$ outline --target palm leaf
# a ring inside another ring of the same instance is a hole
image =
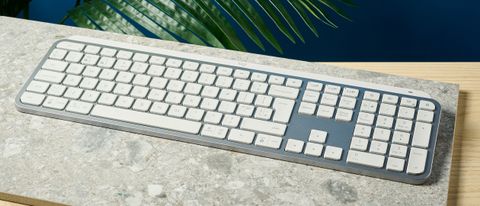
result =
[[[349,18],[341,7],[337,6],[336,3],[352,6],[353,0],[339,0],[335,3],[330,0],[87,0],[81,1],[77,0],[77,6],[70,11],[67,15],[77,26],[140,36],[150,33],[161,39],[181,41],[201,45],[206,45],[215,47],[246,51],[246,45],[249,41],[262,50],[266,50],[265,43],[270,45],[279,52],[283,53],[282,44],[277,40],[278,36],[273,34],[277,33],[283,35],[295,44],[297,38],[302,42],[306,42],[294,18],[300,19],[315,35],[320,36],[314,22],[319,21],[331,27],[337,27],[329,15],[329,11],[349,20]],[[242,39],[236,34],[242,34],[248,37]]]

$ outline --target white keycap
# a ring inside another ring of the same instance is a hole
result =
[[[67,52],[67,51],[62,49],[54,49],[49,56],[50,57],[48,58],[61,60],[66,56]]]
[[[405,132],[398,131],[394,131],[392,139],[392,142],[395,143],[406,145],[408,145],[410,141],[410,134]]]
[[[200,108],[203,109],[208,110],[212,110],[212,111],[217,109],[219,102],[217,99],[205,98],[203,98],[201,104]]]
[[[83,93],[83,89],[76,88],[72,87],[69,87],[66,92],[65,91],[64,97],[72,99],[76,99],[80,98],[81,94]]]
[[[288,123],[290,120],[293,109],[295,105],[295,101],[281,98],[275,98],[272,109],[273,108],[275,110],[274,114],[273,119],[274,122],[283,123]]]
[[[121,50],[120,52],[119,50],[116,56],[117,58],[124,59],[131,59],[131,58],[133,55],[133,53],[129,51]]]
[[[185,119],[191,120],[198,121],[202,120],[203,117],[205,112],[204,111],[204,110],[193,108],[189,108],[185,117],[187,118]]]
[[[416,148],[414,148],[414,147],[410,149],[410,152],[407,167],[407,174],[423,174],[425,171],[426,162],[428,153],[428,151],[424,149]]]
[[[324,158],[334,160],[340,160],[343,152],[342,148],[331,146],[326,146],[324,154]]]
[[[134,74],[129,72],[119,72],[115,80],[119,82],[125,83],[129,83],[133,80]]]
[[[64,98],[58,97],[48,96],[45,100],[42,105],[45,107],[59,110],[63,110],[68,102],[68,100]]]
[[[167,93],[165,90],[151,89],[148,95],[148,99],[150,100],[157,101],[163,101]]]
[[[67,73],[74,74],[78,75],[82,73],[84,68],[85,68],[85,66],[80,64],[72,63],[70,64],[69,65],[66,70]]]
[[[269,120],[271,118],[273,111],[272,109],[268,108],[267,108],[260,107],[255,110],[255,114],[254,117],[258,119],[267,120]]]
[[[180,92],[182,91],[185,85],[185,82],[180,81],[176,80],[170,80],[168,84],[166,89],[168,90],[166,91]],[[210,96],[204,95],[207,97],[216,97],[216,95],[214,96]],[[218,91],[218,90],[219,89],[215,90]]]
[[[188,70],[196,71],[198,68],[199,67],[199,63],[195,62],[187,61],[186,60],[182,66],[183,69]]]
[[[78,52],[74,52],[70,51],[65,58],[66,61],[70,62],[79,63],[83,56],[83,53]]]
[[[255,134],[256,133],[248,131],[236,129],[231,129],[228,135],[228,137],[227,139],[231,141],[243,143],[247,144],[251,144],[253,141]]]
[[[101,105],[95,105],[92,111],[91,110],[91,115],[96,116],[138,124],[141,124],[154,127],[183,132],[191,134],[198,134],[202,125],[201,123],[187,120],[181,119],[158,115],[124,109],[113,107]]]
[[[93,104],[80,101],[77,101],[73,100],[75,101],[70,101],[67,106],[65,110],[71,112],[87,115],[85,114],[88,114],[93,106]]]
[[[347,160],[348,163],[352,163],[362,165],[368,166],[376,168],[382,168],[384,164],[385,158],[384,156],[370,153],[352,150],[351,149],[348,153]]]
[[[279,149],[280,145],[281,145],[282,139],[281,137],[274,136],[262,134],[258,134],[255,141],[255,145],[258,146],[270,148],[275,149]]]
[[[187,94],[183,100],[183,103],[181,103],[185,106],[190,107],[198,107],[200,103],[202,98],[198,96],[188,95]],[[160,99],[159,101],[161,101]]]
[[[353,112],[352,110],[342,109],[338,108],[335,117],[335,119],[338,121],[350,122],[352,118],[353,114]]]
[[[168,111],[168,116],[180,118],[184,117],[185,114],[187,109],[186,107],[178,105],[171,105]],[[212,121],[208,123],[216,123]]]
[[[100,56],[91,54],[88,54],[84,55],[81,61],[82,64],[87,65],[96,65],[98,61],[100,58]]]
[[[389,129],[391,129],[393,125],[393,120],[395,120],[391,117],[384,116],[382,115],[378,115],[377,117],[376,126],[379,127]]]
[[[199,78],[198,81],[199,84],[208,85],[212,85],[214,82],[216,78],[217,77],[213,74],[202,73]]]
[[[184,71],[182,74],[181,79],[182,81],[189,82],[193,82],[197,81],[198,77],[200,74],[198,72],[194,71]]]
[[[166,86],[168,82],[168,80],[164,78],[157,77],[153,77],[149,85],[150,87],[160,89],[164,89]]]
[[[325,118],[332,118],[333,116],[333,115],[335,108],[333,107],[328,106],[324,105],[319,105],[317,112],[317,116]]]
[[[297,153],[301,153],[303,149],[304,143],[303,141],[294,139],[288,139],[287,142],[285,149],[285,151],[290,152]]]
[[[424,100],[421,100],[419,103],[419,108],[425,110],[434,111],[435,109],[435,104],[432,102]]]
[[[328,135],[329,134],[325,131],[312,129],[310,132],[309,139],[309,141],[319,143],[325,143],[326,139]]]
[[[97,66],[104,68],[108,68],[108,69],[112,68],[116,60],[115,58],[109,57],[101,57],[97,64]]]
[[[295,99],[298,97],[299,89],[288,87],[277,85],[271,85],[269,89],[268,94],[271,96],[290,99]]]
[[[306,102],[317,103],[319,99],[320,95],[320,93],[319,92],[307,90],[308,91],[305,91],[303,96],[302,101]]]
[[[49,59],[48,58],[42,66],[42,69],[47,69],[49,70],[63,72],[67,68],[68,64],[68,62],[61,61]]]
[[[373,134],[373,139],[387,142],[388,141],[390,140],[391,131],[387,129],[377,128],[375,128]]]
[[[307,155],[317,157],[321,156],[323,149],[323,145],[309,142],[307,142],[306,145],[304,153]]]
[[[355,108],[356,104],[356,100],[355,98],[345,97],[341,97],[339,104],[339,106],[340,108],[351,109],[353,110]]]
[[[216,69],[216,66],[207,64],[202,64],[199,69],[200,72],[207,73],[214,73]]]
[[[269,107],[272,105],[273,98],[271,96],[261,95],[257,95],[256,100],[255,98],[255,103],[254,103],[256,106]]]
[[[357,119],[357,123],[362,124],[368,125],[368,126],[372,125],[374,121],[375,115],[370,113],[360,112]]]
[[[168,79],[179,79],[182,72],[182,70],[181,69],[173,68],[167,68],[167,69],[164,74],[163,76]]]
[[[254,108],[255,110],[254,106],[242,104],[239,104],[236,111],[236,114],[244,117],[251,117],[253,114]]]
[[[63,84],[69,86],[75,87],[78,86],[82,79],[82,77],[81,76],[73,75],[69,75],[71,74],[67,75],[63,81]]]
[[[312,82],[308,82],[306,89],[308,90],[317,91],[318,91],[318,92],[322,90],[323,86],[323,84],[322,83]]]
[[[178,59],[170,58],[166,61],[165,65],[168,67],[173,67],[180,68],[181,65],[183,61]]]
[[[234,83],[232,88],[238,91],[248,91],[248,90],[250,87],[251,82],[249,80],[241,79],[236,79]]]
[[[396,121],[395,130],[407,132],[410,132],[412,128],[412,121],[408,120],[401,119],[397,119]]]
[[[417,103],[417,100],[415,99],[403,97],[402,99],[401,97],[401,101],[400,105],[403,106],[410,107],[414,107],[412,108],[416,107]]]
[[[65,76],[65,75],[66,74],[57,72],[46,70],[41,70],[35,75],[34,79],[37,80],[39,80],[57,84],[61,83]]]
[[[113,93],[121,95],[128,95],[130,92],[132,88],[132,86],[127,84],[119,83],[118,82],[114,89]]]
[[[167,111],[170,106],[171,105],[161,102],[154,102],[151,108],[150,109],[151,112],[157,114],[166,114]]]
[[[428,148],[430,140],[431,131],[432,129],[432,125],[428,123],[418,122],[416,122],[412,140],[412,146],[423,148]]]
[[[353,135],[358,137],[369,138],[371,133],[372,128],[370,126],[360,125],[358,124],[355,126],[354,133]]]
[[[249,118],[243,118],[240,128],[243,129],[270,134],[274,135],[283,136],[285,133],[286,129],[286,125],[277,123]]]
[[[361,106],[360,111],[365,112],[371,113],[375,113],[377,109],[378,103],[370,101],[363,100]]]
[[[352,137],[351,143],[350,145],[350,149],[352,149],[362,151],[366,151],[369,143],[368,139],[360,138],[356,137]]]
[[[219,112],[231,114],[234,113],[237,106],[237,104],[233,102],[225,101],[221,101],[219,106],[218,109]],[[255,113],[258,113],[258,109],[257,112]],[[184,101],[185,103],[185,100]]]
[[[418,110],[416,120],[417,118],[417,122],[418,121],[429,123],[432,123],[434,118],[434,113],[432,111]]]
[[[149,57],[149,55],[141,53],[135,53],[133,57],[133,60],[139,62],[147,62],[147,61]]]
[[[36,81],[32,81],[25,90],[38,93],[45,93],[47,90],[50,84],[43,82]]]
[[[62,96],[64,93],[66,89],[66,87],[62,85],[58,85],[54,84],[50,86],[47,92],[47,94],[55,96]]]
[[[184,95],[182,93],[172,92],[168,92],[168,93],[165,99],[165,102],[171,104],[180,104],[183,99]]]
[[[144,98],[146,97],[148,92],[149,92],[149,89],[147,87],[135,86],[134,88],[133,86],[132,92],[131,90],[130,96],[138,98]]]
[[[92,77],[97,77],[99,74],[101,70],[99,67],[87,66],[83,72],[82,74],[83,76]]]
[[[115,104],[115,106],[123,108],[130,108],[132,105],[134,101],[134,99],[130,97],[124,96],[119,96],[116,101]]]
[[[402,172],[404,169],[405,160],[393,157],[389,157],[387,163],[386,169],[389,170],[398,172]]]
[[[282,85],[284,83],[285,79],[284,77],[275,75],[270,75],[268,82],[269,84]]]
[[[151,79],[151,77],[147,75],[146,75],[139,74],[135,75],[135,77],[132,82],[134,85],[147,86],[149,83]]]
[[[400,106],[398,113],[398,117],[401,118],[411,120],[413,119],[415,114],[415,110],[413,108],[401,107]]]
[[[335,106],[336,105],[338,100],[338,96],[337,95],[329,94],[323,94],[320,102],[322,105],[333,106]]]
[[[110,69],[103,69],[100,74],[99,77],[100,79],[109,80],[109,81],[114,80],[118,72],[118,71]]]
[[[268,84],[267,83],[257,82],[253,82],[250,89],[251,92],[259,94],[264,94],[266,93],[268,88]]]
[[[311,103],[304,102],[303,101],[300,105],[298,112],[301,114],[308,115],[312,115],[314,114],[316,109],[316,105]]]
[[[99,100],[98,98],[98,103],[100,104],[109,105],[113,105],[118,96],[113,94],[107,93],[102,93],[100,96]]]
[[[99,53],[101,48],[97,46],[89,45],[84,49],[85,54],[86,53],[94,54],[98,54]]]
[[[391,144],[390,149],[389,156],[391,156],[401,158],[405,158],[407,153],[408,148],[407,146],[395,144]]]
[[[386,153],[388,145],[388,143],[372,140],[370,146],[370,152],[378,154],[383,155]]]
[[[164,66],[152,65],[148,68],[147,74],[151,76],[155,76],[157,77],[162,76],[164,72],[167,69]]]
[[[72,42],[65,41],[61,41],[63,42],[58,43],[56,47],[68,50],[78,51],[82,51],[85,46],[84,44]]]
[[[135,63],[131,66],[130,71],[135,73],[139,73],[142,74],[146,72],[149,65],[145,63],[137,62],[133,62]]]
[[[107,48],[103,48],[100,53],[103,56],[114,57],[117,52],[117,50],[115,49]]]
[[[233,77],[235,78],[244,79],[248,79],[250,75],[250,72],[245,70],[237,69],[234,72]]]
[[[302,81],[298,79],[288,78],[286,84],[286,86],[290,87],[299,88],[302,86]]]
[[[366,91],[365,92],[363,98],[363,99],[368,100],[374,101],[378,101],[380,97],[380,94],[376,92]]]
[[[204,122],[212,124],[220,124],[220,122],[222,118],[222,113],[210,111],[207,111],[204,118]],[[174,104],[172,107],[175,106]]]
[[[37,106],[42,104],[43,100],[45,99],[45,95],[28,92],[24,92],[19,100],[23,103]]]
[[[337,95],[340,94],[341,88],[340,86],[332,85],[326,85],[325,88],[324,92],[326,93],[333,94]]]
[[[113,68],[117,70],[124,71],[130,70],[129,69],[132,64],[132,61],[119,59],[120,60],[117,60]]]
[[[159,65],[163,65],[165,63],[166,59],[165,57],[157,56],[151,56],[149,60],[149,63]]]
[[[219,76],[215,82],[215,86],[223,88],[229,88],[231,87],[233,82],[233,78],[224,76]],[[243,91],[248,89],[249,88],[243,90]]]
[[[237,102],[240,103],[248,104],[252,104],[255,96],[254,94],[246,92],[239,92],[238,96],[237,97]]]
[[[268,79],[267,78],[268,75],[262,73],[254,72],[251,77],[251,80],[254,81],[260,82],[264,82]]]
[[[226,114],[228,115],[224,115],[224,117],[222,121],[222,125],[224,126],[233,127],[237,127],[239,124],[241,118],[239,116],[235,115],[230,115]]]
[[[231,76],[233,72],[233,69],[228,67],[221,66],[217,68],[216,74],[222,76]]]
[[[379,111],[379,114],[389,116],[394,116],[396,111],[396,106],[394,105],[383,103],[381,103]]]
[[[208,124],[205,124],[202,129],[201,134],[203,136],[211,137],[220,139],[224,139],[226,137],[228,130],[228,128],[220,126]]]
[[[394,105],[398,103],[398,96],[388,94],[384,94],[382,97],[382,102],[385,103],[394,104]]]
[[[344,88],[343,92],[342,93],[343,96],[351,97],[355,98],[358,97],[359,91],[358,89],[348,88]]]

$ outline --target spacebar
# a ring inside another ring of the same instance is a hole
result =
[[[180,119],[164,116],[135,111],[108,106],[100,105],[96,105],[91,112],[91,115],[111,119],[118,120],[126,122],[139,124],[177,131],[194,134],[198,134],[200,129],[202,125],[201,123]]]

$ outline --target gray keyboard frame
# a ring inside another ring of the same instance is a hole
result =
[[[120,121],[52,109],[24,104],[20,100],[21,95],[25,92],[27,87],[55,47],[59,43],[63,41],[67,41],[118,49],[114,47],[105,45],[64,39],[54,43],[32,74],[25,83],[19,92],[15,100],[15,104],[18,111],[26,113],[108,128],[190,143],[234,151],[309,165],[364,175],[374,177],[412,184],[422,184],[430,177],[432,170],[441,113],[441,106],[435,99],[414,96],[410,96],[392,92],[386,92],[381,90],[367,89],[351,85],[305,78],[277,73],[261,71],[262,73],[279,75],[304,80],[299,93],[291,119],[284,136],[289,138],[293,137],[307,142],[309,133],[311,129],[320,129],[328,132],[328,137],[325,145],[331,145],[343,148],[342,159],[338,161],[326,159],[322,157],[316,157],[308,156],[302,153],[298,154],[284,151],[286,143],[285,138],[278,150],[240,143],[212,138],[199,135],[194,135]],[[427,158],[425,172],[420,175],[409,175],[404,172],[403,173],[386,170],[386,162],[383,168],[379,169],[355,164],[347,164],[346,160],[355,123],[359,113],[360,107],[359,100],[354,109],[354,114],[351,122],[343,122],[339,123],[332,119],[326,119],[313,116],[309,116],[298,114],[298,109],[305,90],[307,81],[313,81],[325,84],[329,84],[359,89],[359,94],[357,98],[362,97],[365,90],[376,92],[383,94],[389,94],[421,100],[427,100],[435,103],[434,120],[432,123],[432,129]],[[134,52],[140,52],[152,55],[158,55],[176,58],[184,60],[190,60],[187,58],[181,58],[164,54],[121,48],[123,50]],[[231,65],[224,65],[213,62],[206,61],[202,62],[197,59],[190,59],[193,61],[223,66],[232,67]],[[239,68],[253,72],[255,69],[236,66],[232,68]]]

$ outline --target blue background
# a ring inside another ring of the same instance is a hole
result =
[[[304,60],[315,61],[480,61],[480,0],[399,0],[395,1],[383,0],[355,0],[356,7],[342,6],[354,22],[348,21],[334,15],[334,19],[339,28],[334,29],[324,25],[320,21],[315,21],[320,35],[319,39],[315,37],[302,22],[298,24],[304,36],[306,43],[300,43],[294,44],[281,35],[277,35],[278,40],[283,43],[284,54],[280,54],[268,45],[266,52],[259,50],[251,42],[247,44],[249,51],[253,52]],[[74,6],[75,0],[33,0],[30,5],[30,19],[48,22],[57,23],[65,16],[66,12]],[[243,33],[239,32],[239,36],[244,39],[248,38]],[[66,22],[71,25],[71,21]]]

